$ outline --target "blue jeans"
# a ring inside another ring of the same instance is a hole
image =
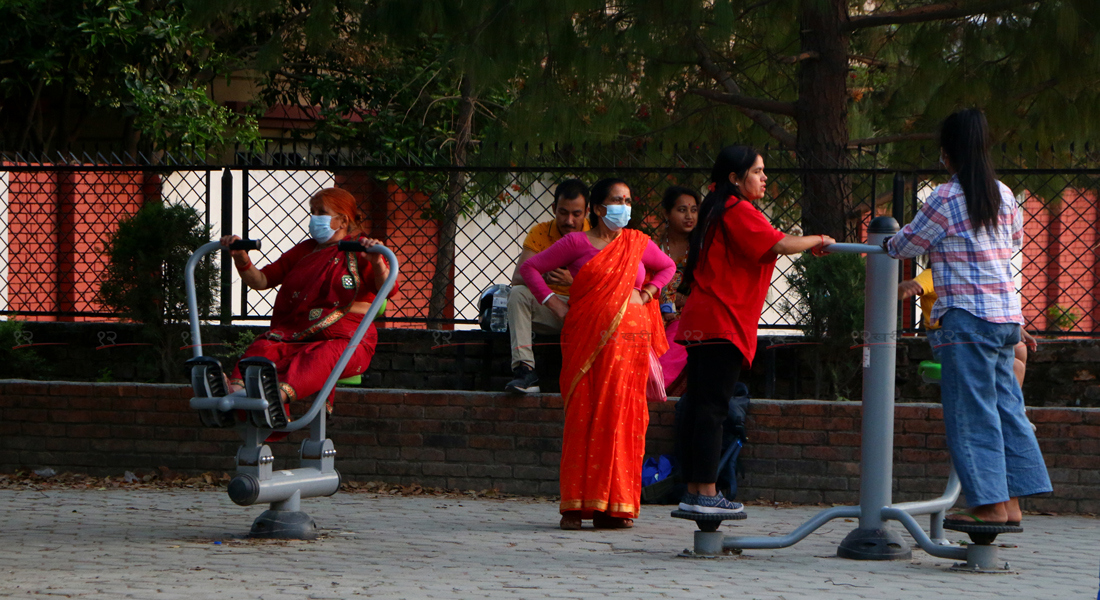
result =
[[[929,332],[929,339],[940,355],[942,367],[941,389],[947,444],[969,506],[977,506],[1002,502],[1015,497],[1051,492],[1052,488],[1040,449],[1025,412],[1023,397],[1013,371],[1015,345],[1019,342],[1020,325],[991,323],[960,309],[950,309],[941,320],[942,328]]]

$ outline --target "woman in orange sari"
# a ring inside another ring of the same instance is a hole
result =
[[[616,179],[604,179],[592,187],[590,201],[591,231],[571,233],[524,263],[519,271],[535,296],[565,320],[562,334],[563,364],[560,381],[566,411],[560,473],[562,529],[579,530],[584,519],[592,519],[596,528],[630,528],[639,513],[642,463],[649,416],[645,391],[652,353],[659,357],[668,347],[655,297],[674,275],[676,266],[643,232],[624,228],[630,220],[631,194],[626,182]],[[564,266],[574,277],[568,305],[550,291],[540,275]]]
[[[341,239],[354,239],[367,248],[381,242],[361,235],[356,200],[349,192],[334,187],[318,191],[310,200],[310,238],[298,244],[261,269],[255,267],[244,250],[230,252],[244,283],[254,290],[265,290],[280,286],[272,312],[271,328],[252,343],[241,358],[260,356],[274,361],[278,375],[281,400],[285,403],[310,396],[319,392],[389,273],[389,267],[381,254],[372,253],[365,256],[354,252],[342,252],[336,246]],[[372,323],[341,375],[346,378],[361,373],[368,367],[377,343],[377,331]],[[244,388],[238,367],[229,378],[230,392]],[[221,238],[226,247],[239,237],[232,235]]]

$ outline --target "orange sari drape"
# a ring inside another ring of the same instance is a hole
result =
[[[561,512],[580,510],[584,519],[599,511],[616,517],[635,518],[639,514],[641,473],[649,415],[645,392],[651,351],[660,357],[668,348],[657,303],[631,304],[630,300],[642,255],[650,241],[647,236],[635,230],[625,230],[578,271],[571,287],[570,307],[562,329],[563,363],[560,380],[565,407],[564,436],[560,468]]]

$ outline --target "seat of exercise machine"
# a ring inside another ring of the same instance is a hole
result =
[[[695,521],[700,530],[706,532],[711,532],[716,531],[719,526],[723,521],[730,520],[743,520],[748,518],[746,512],[709,514],[682,510],[677,508],[671,512],[671,517]]]
[[[918,367],[918,373],[922,378],[925,383],[931,383],[938,384],[941,380],[941,364],[935,361],[925,360],[920,363]]]

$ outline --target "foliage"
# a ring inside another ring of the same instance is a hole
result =
[[[50,371],[48,363],[32,348],[16,348],[25,343],[23,322],[10,317],[6,320],[0,321],[0,378],[8,378],[31,379],[35,380],[48,378]]]
[[[0,128],[9,150],[42,152],[53,150],[67,151],[80,138],[114,136],[121,130],[134,150],[144,135],[143,150],[189,150],[202,154],[229,143],[253,143],[257,133],[255,119],[235,117],[208,95],[206,88],[217,74],[227,74],[239,66],[223,48],[231,47],[216,35],[217,29],[194,23],[187,2],[180,0],[11,0],[0,5],[0,18],[6,25],[0,32],[0,46],[5,47],[5,60],[0,61],[0,90],[3,94],[5,109],[0,116]]]
[[[1070,308],[1065,308],[1058,304],[1055,304],[1047,308],[1046,314],[1050,328],[1056,331],[1071,331],[1081,316]]]
[[[130,218],[121,222],[105,249],[108,265],[103,275],[100,290],[100,298],[103,304],[126,319],[143,324],[143,332],[153,342],[158,354],[161,374],[165,382],[172,381],[178,372],[179,360],[180,334],[189,318],[184,280],[185,265],[195,250],[210,240],[210,230],[195,210],[187,205],[168,205],[154,201],[146,205]],[[209,255],[195,269],[196,296],[200,315],[213,314],[215,305],[215,293],[219,285],[219,271]]]
[[[849,347],[860,343],[863,328],[865,304],[865,263],[862,256],[854,254],[833,254],[818,258],[804,253],[793,262],[792,268],[785,278],[800,300],[795,306],[785,306],[784,310],[793,310],[798,316],[798,325],[806,337],[820,341],[817,371],[827,375],[830,388],[836,397],[852,397],[860,363]]]
[[[226,364],[235,364],[249,347],[256,340],[256,334],[250,329],[244,329],[237,332],[232,340],[228,340],[222,345],[218,351],[212,353],[214,356],[227,359]]]

